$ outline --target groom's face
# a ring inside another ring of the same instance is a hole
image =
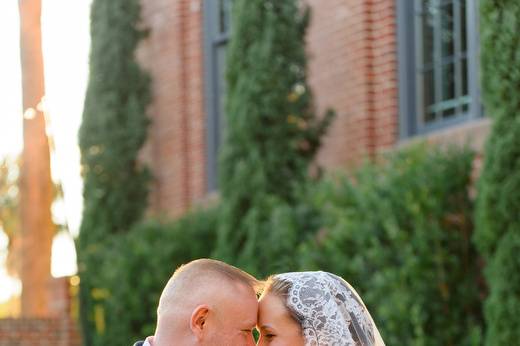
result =
[[[255,344],[252,331],[255,327],[257,320],[258,304],[255,292],[249,287],[241,285],[237,285],[237,289],[226,293],[214,312],[208,319],[208,337],[206,345],[217,346],[251,346]]]

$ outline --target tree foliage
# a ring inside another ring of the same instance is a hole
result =
[[[145,140],[148,122],[145,111],[149,101],[149,78],[136,63],[135,52],[139,42],[146,34],[140,27],[140,3],[136,0],[94,0],[91,9],[91,39],[90,72],[82,123],[79,135],[82,169],[84,181],[84,212],[77,245],[78,255],[78,267],[81,277],[80,296],[84,338],[87,345],[99,344],[98,336],[103,333],[100,297],[104,283],[97,280],[97,271],[104,265],[102,253],[110,250],[103,246],[116,234],[128,231],[132,225],[141,219],[147,203],[149,172],[137,160],[138,153]]]
[[[307,58],[305,52],[305,36],[309,20],[309,10],[300,10],[299,1],[239,0],[233,2],[232,31],[228,57],[227,72],[228,92],[226,101],[227,129],[220,162],[220,191],[222,199],[222,215],[218,237],[217,256],[257,274],[265,274],[269,269],[266,242],[273,237],[282,238],[283,229],[272,229],[269,219],[276,218],[274,207],[281,203],[290,209],[294,207],[308,179],[309,166],[319,147],[321,139],[331,119],[331,112],[319,118],[314,111],[311,91],[307,82]],[[297,234],[290,238],[295,240],[302,234]]]
[[[486,277],[489,288],[489,295],[485,302],[486,330],[486,345],[511,345],[517,343],[520,338],[520,317],[518,313],[520,309],[520,265],[518,254],[520,250],[520,96],[518,91],[520,87],[520,42],[518,33],[520,29],[520,2],[512,0],[482,0],[481,5],[482,75],[486,111],[494,120],[492,130],[485,149],[484,163],[478,187],[478,206],[476,216],[477,231],[474,239],[486,262]]]

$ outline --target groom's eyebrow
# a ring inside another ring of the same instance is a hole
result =
[[[245,328],[242,330],[251,330],[255,328],[256,324],[256,322],[248,321],[250,322],[245,322],[244,325]]]

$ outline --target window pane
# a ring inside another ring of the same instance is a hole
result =
[[[442,112],[442,118],[445,119],[452,117],[455,115],[456,115],[456,109],[454,108],[448,108]]]
[[[423,77],[423,85],[424,97],[423,101],[426,108],[434,103],[434,89],[433,70],[429,70],[424,72]]]
[[[218,114],[219,118],[217,119],[218,123],[217,126],[219,130],[219,142],[223,136],[225,128],[225,100],[227,88],[226,77],[226,56],[227,46],[223,44],[218,46],[216,50],[217,80],[218,88],[217,92],[219,113]]]
[[[434,37],[434,15],[436,11],[434,7],[429,5],[430,6],[425,7],[425,10],[422,15],[422,32],[423,60],[423,64],[426,65],[433,63],[434,59],[433,41]]]
[[[462,87],[461,89],[462,95],[468,95],[469,91],[468,90],[468,67],[467,58],[463,58],[462,60],[461,58],[461,76],[462,74],[461,81]]]
[[[441,22],[441,30],[440,34],[441,36],[441,51],[442,58],[454,56],[454,31],[453,8],[453,3],[448,3],[441,6],[440,10]]]
[[[457,3],[460,7],[460,15],[461,35],[461,48],[462,52],[466,52],[467,50],[467,32],[466,11],[466,1],[464,0],[462,1],[457,1]]]
[[[218,19],[219,27],[219,32],[222,33],[227,33],[229,29],[230,17],[230,10],[231,0],[218,0],[219,2],[219,21]]]
[[[434,103],[434,92],[435,88],[434,85],[433,70],[429,70],[424,72],[423,77],[423,102],[424,122],[427,123],[435,120],[435,112],[431,110],[431,107]]]
[[[436,11],[437,6],[437,2],[440,0],[422,0],[420,6],[420,12],[424,13],[425,14],[428,12],[432,13]]]
[[[442,70],[442,101],[450,100],[455,98],[455,67],[453,63],[443,65]]]
[[[435,121],[436,114],[433,110],[429,109],[426,109],[425,112],[424,122],[427,123],[431,123]]]
[[[440,110],[442,110],[442,118],[446,118],[455,115],[456,108],[458,101],[456,100],[455,87],[455,67],[453,63],[443,65],[442,70],[442,102],[438,105]]]

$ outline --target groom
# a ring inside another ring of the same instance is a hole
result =
[[[256,324],[258,307],[257,294],[259,283],[255,278],[237,268],[220,261],[208,259],[199,259],[179,267],[168,282],[161,295],[157,312],[158,317],[155,335],[147,338],[145,342],[138,342],[133,346],[171,346],[176,345],[246,346],[255,345],[252,331]]]

